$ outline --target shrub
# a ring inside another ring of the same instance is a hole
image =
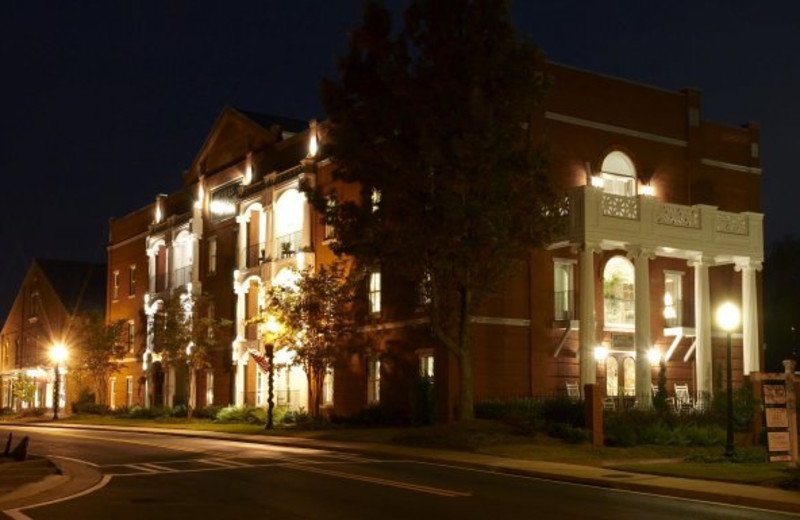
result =
[[[344,417],[335,415],[331,417],[331,423],[358,426],[397,426],[408,425],[406,414],[394,412],[385,405],[381,403],[373,403],[353,415]]]
[[[262,424],[266,424],[266,412],[263,408],[259,408],[248,406],[228,406],[220,410],[216,416],[216,421],[223,423],[239,423]]]
[[[585,426],[585,414],[583,402],[565,397],[559,397],[547,400],[543,402],[542,415],[543,419],[548,423],[559,423],[581,428]]]
[[[94,414],[101,415],[109,413],[110,409],[107,405],[90,402],[81,402],[79,401],[72,404],[72,409],[73,413]]]
[[[31,408],[23,409],[20,416],[23,417],[43,417],[48,410],[45,408],[39,407]]]
[[[136,419],[153,419],[165,417],[169,414],[164,408],[159,407],[143,408],[138,406],[134,406],[128,411],[127,418]]]
[[[222,409],[222,407],[217,405],[209,405],[204,408],[193,410],[193,417],[200,419],[216,419],[218,414]]]
[[[544,404],[540,401],[527,398],[520,398],[505,401],[495,400],[478,403],[475,408],[476,418],[497,420],[519,429],[524,433],[529,434],[545,430],[545,421],[543,412]]]
[[[423,376],[417,378],[413,389],[414,395],[412,410],[412,423],[415,425],[431,425],[436,423],[437,417],[436,395],[434,382],[431,377]]]
[[[280,423],[285,424],[299,424],[297,425],[307,424],[311,422],[311,415],[303,408],[296,410],[286,410],[280,419]]]
[[[581,444],[590,440],[590,431],[583,428],[571,426],[563,423],[554,423],[548,433],[550,436],[561,439],[571,444]]]

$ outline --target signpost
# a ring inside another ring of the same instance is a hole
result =
[[[796,398],[794,382],[794,361],[784,361],[785,370],[784,374],[776,373],[765,373],[757,374],[757,380],[761,383],[765,423],[767,434],[767,446],[770,462],[788,462],[794,465],[798,460],[798,437],[796,410]]]

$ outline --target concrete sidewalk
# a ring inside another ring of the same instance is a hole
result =
[[[793,513],[800,517],[800,491],[792,491],[763,487],[713,481],[659,476],[607,469],[600,467],[553,462],[512,459],[466,452],[416,448],[383,444],[318,440],[290,437],[251,435],[204,431],[159,428],[38,423],[4,424],[4,426],[74,429],[88,429],[104,431],[122,431],[245,442],[252,443],[356,453],[372,456],[419,461],[560,481],[570,483],[721,503]],[[87,487],[94,485],[96,477],[87,479]],[[61,469],[68,475],[76,468],[65,467]],[[5,501],[0,496],[0,509]]]

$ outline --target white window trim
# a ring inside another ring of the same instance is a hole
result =
[[[382,307],[382,278],[380,270],[374,270],[370,272],[369,279],[368,293],[369,303],[369,310],[370,314],[380,314]]]
[[[119,297],[119,290],[120,274],[119,270],[114,270],[112,276],[112,301],[118,301]]]

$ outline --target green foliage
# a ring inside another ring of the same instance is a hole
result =
[[[746,381],[739,389],[734,389],[733,398],[733,417],[734,431],[739,432],[751,432],[755,415],[757,409],[758,403],[754,394],[752,384],[748,381]],[[724,426],[727,415],[727,391],[720,390],[713,398],[711,403],[710,412],[716,421]]]
[[[583,428],[577,427],[562,423],[554,423],[548,432],[549,436],[561,439],[570,444],[581,444],[590,440],[590,431]]]
[[[193,417],[199,419],[216,419],[218,414],[223,408],[222,406],[214,405],[209,405],[204,408],[193,411]]]
[[[276,420],[279,424],[292,425],[304,425],[312,422],[312,416],[303,408],[296,410],[285,410],[277,416]]]
[[[656,411],[661,414],[665,414],[672,413],[671,407],[667,401],[667,388],[666,365],[665,361],[661,358],[659,365],[659,370],[657,382],[657,391],[653,398],[653,406]]]
[[[13,395],[17,402],[25,402],[31,404],[34,402],[36,387],[36,382],[34,378],[29,376],[24,373],[20,373],[14,382],[13,389]]]
[[[506,444],[516,439],[513,432],[504,427],[482,421],[469,421],[452,424],[422,427],[402,430],[391,439],[393,443],[410,446],[468,451],[474,451],[485,447]]]
[[[712,416],[705,414],[696,414],[681,416],[661,413],[655,410],[642,410],[632,409],[618,412],[609,412],[605,414],[604,431],[606,439],[606,444],[613,446],[633,446],[639,444],[684,446],[718,446],[723,444],[725,439],[725,431]]]
[[[74,362],[70,365],[78,372],[88,374],[93,383],[95,394],[101,404],[107,403],[108,380],[111,375],[120,371],[124,366],[121,361],[128,350],[122,340],[123,331],[126,324],[126,320],[119,320],[106,324],[104,314],[97,312],[81,315],[77,321],[77,330],[76,337],[71,341],[70,350]]]
[[[238,423],[261,424],[266,424],[266,411],[262,408],[247,406],[229,406],[220,410],[217,415],[216,420],[222,423]]]
[[[79,414],[83,414],[104,415],[109,413],[110,409],[107,405],[98,403],[90,402],[79,402],[72,403],[72,409],[73,413]]]
[[[37,407],[35,408],[29,408],[25,409],[21,412],[20,417],[24,418],[29,417],[42,417],[49,411],[45,408],[41,407]]]
[[[778,484],[781,488],[789,490],[796,490],[800,489],[800,465],[796,465],[796,466],[787,470],[787,476],[782,480]]]
[[[169,416],[169,411],[160,407],[154,407],[146,408],[135,406],[128,410],[127,418],[134,419],[155,419]]]
[[[354,338],[356,326],[353,304],[360,279],[351,276],[345,263],[338,261],[327,265],[318,265],[315,270],[309,268],[298,273],[295,286],[273,285],[268,291],[266,309],[250,322],[263,324],[262,331],[264,342],[274,344],[276,348],[287,347],[295,353],[294,363],[303,366],[309,379],[309,409],[314,417],[318,418],[325,373],[345,346]],[[281,325],[273,331],[267,330],[270,315]]]
[[[339,78],[323,83],[323,102],[330,118],[323,151],[336,161],[335,179],[360,186],[361,200],[342,200],[328,205],[325,192],[310,190],[313,204],[336,229],[333,251],[353,256],[364,267],[380,265],[382,272],[405,282],[410,289],[426,281],[426,303],[432,334],[464,367],[471,364],[472,333],[468,320],[508,279],[531,248],[543,244],[558,223],[555,196],[546,174],[546,159],[539,129],[534,128],[534,116],[545,90],[545,80],[539,66],[537,49],[518,35],[510,15],[508,2],[489,0],[420,0],[412,2],[403,14],[404,26],[395,30],[390,12],[373,0],[365,3],[363,22],[351,34],[348,50],[339,61]],[[467,369],[459,371],[459,413],[464,420],[473,417],[473,382]]]

